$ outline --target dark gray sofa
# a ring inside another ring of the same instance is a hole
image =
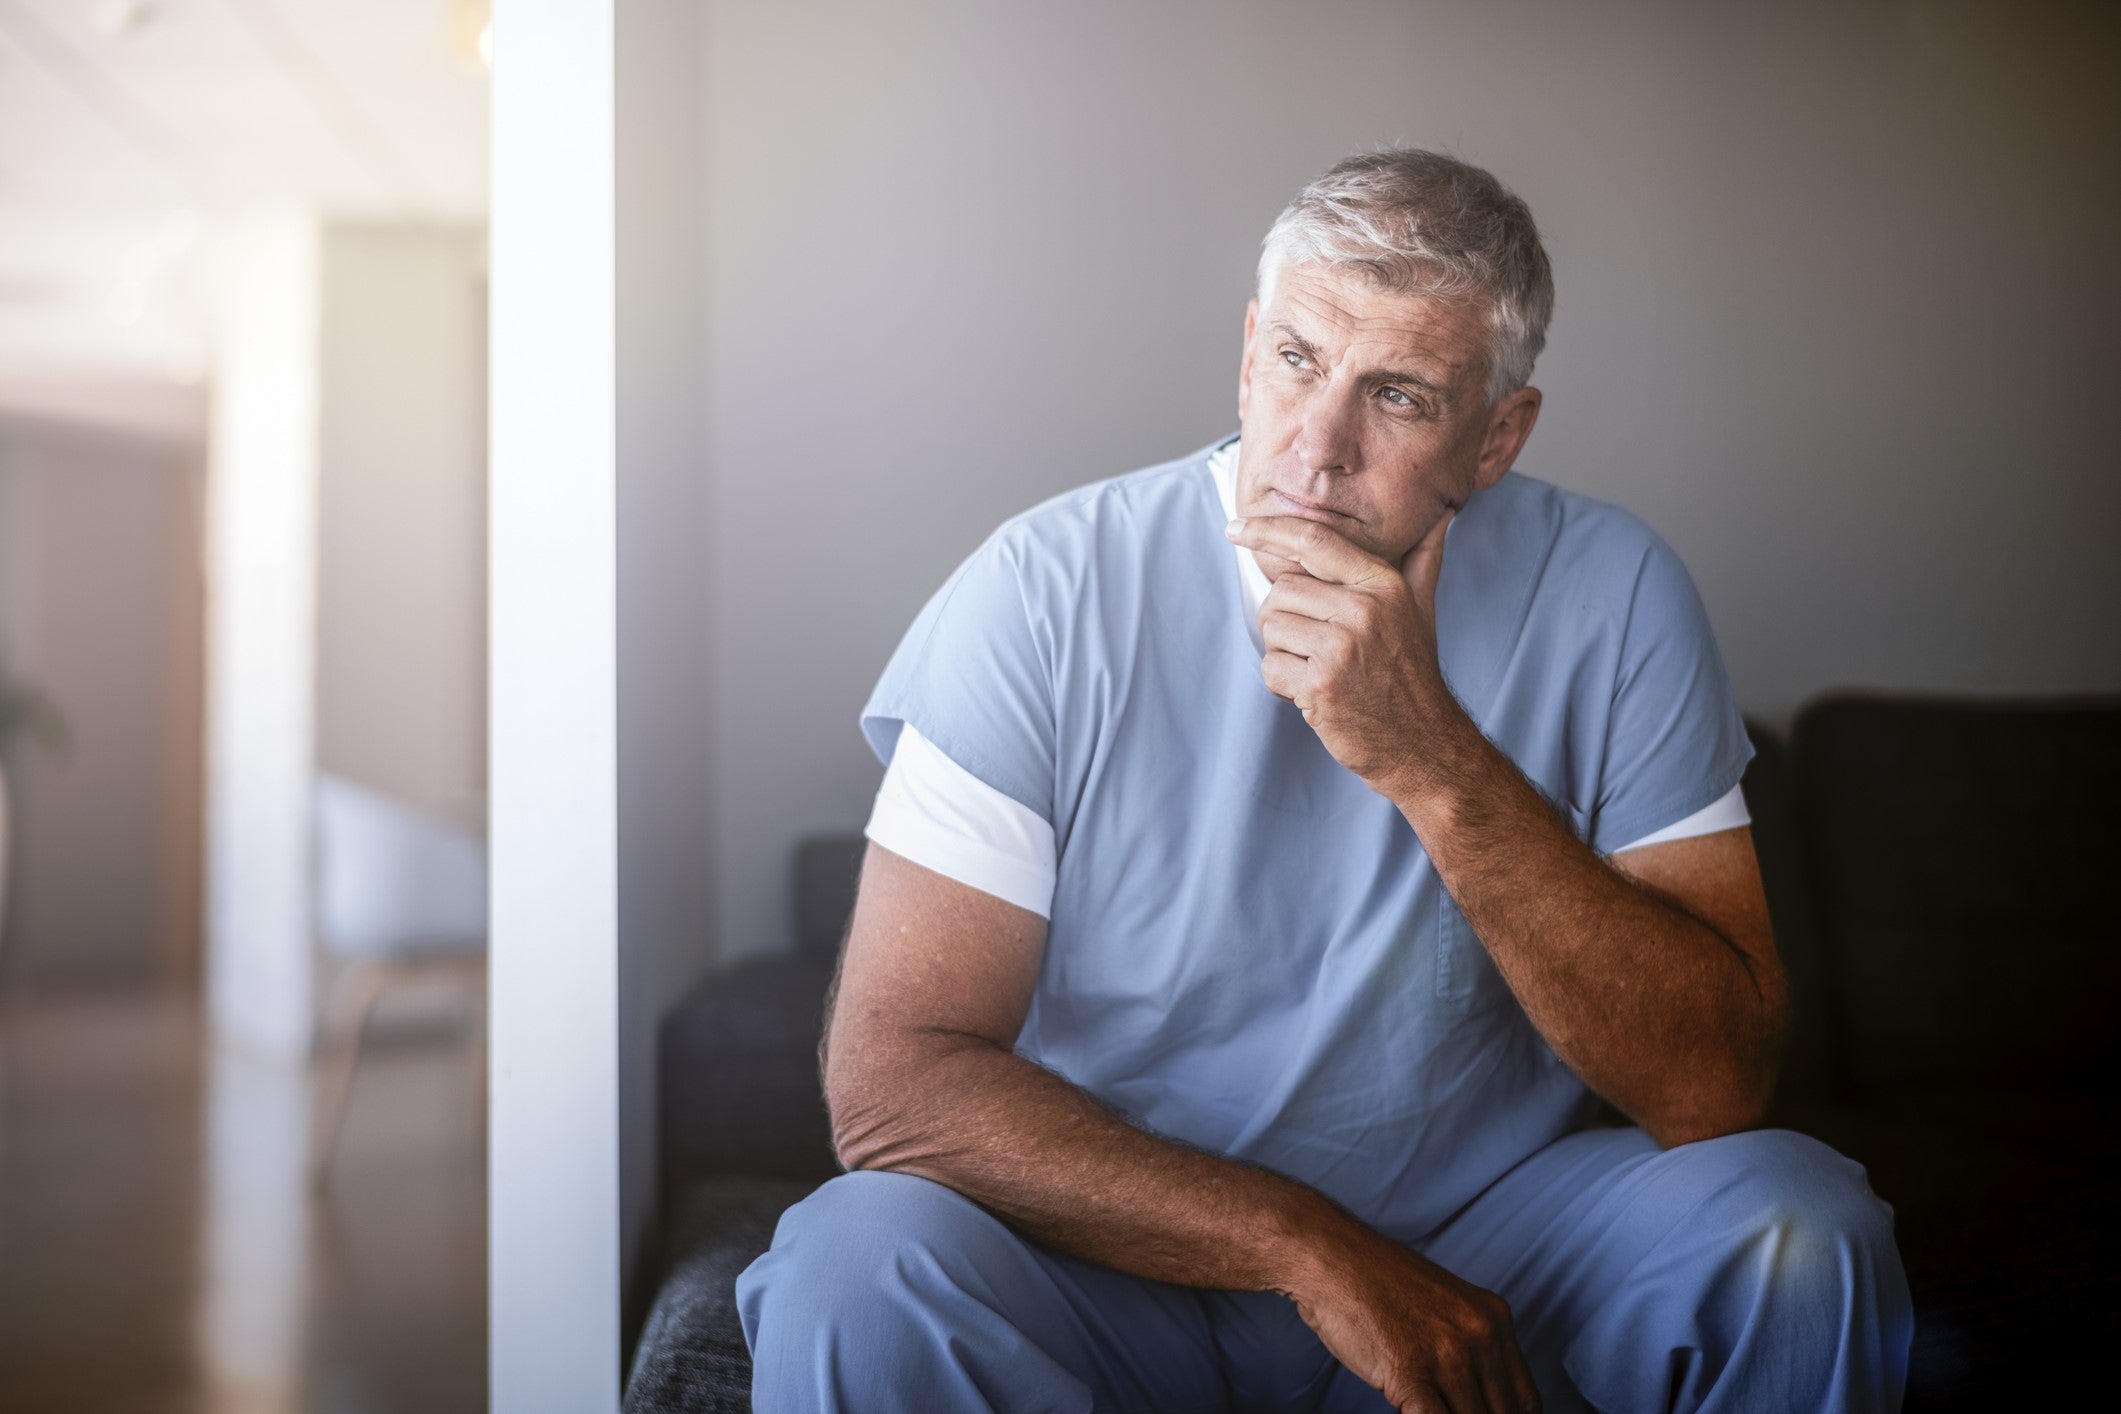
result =
[[[2121,1000],[2121,908],[2108,881],[2121,854],[2121,701],[1973,702],[1840,695],[1810,704],[1785,742],[1759,729],[1744,787],[1796,1004],[1793,1039],[1773,1122],[1815,1134],[1867,1165],[1874,1188],[1891,1202],[1919,1314],[1907,1408],[1919,1411],[2062,1406],[2121,1334],[2121,1217],[2114,1198],[2121,1132],[2115,1003]],[[791,952],[749,961],[711,979],[667,1021],[661,1043],[664,1273],[635,1352],[624,1404],[630,1414],[748,1410],[749,1365],[730,1290],[736,1274],[770,1243],[775,1216],[835,1172],[814,1057],[825,987],[852,900],[862,841],[856,836],[808,842],[795,863],[798,934]]]
[[[663,1211],[659,1282],[635,1349],[623,1402],[627,1414],[741,1414],[749,1409],[750,1361],[733,1302],[735,1276],[769,1245],[778,1214],[841,1169],[833,1156],[816,1063],[824,996],[852,906],[864,840],[853,835],[809,840],[799,847],[793,869],[795,936],[791,951],[747,960],[709,978],[665,1020],[659,1040],[659,1166]]]

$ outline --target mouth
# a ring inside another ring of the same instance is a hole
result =
[[[1288,495],[1278,490],[1269,491],[1269,496],[1285,514],[1311,519],[1330,524],[1355,520],[1352,516],[1326,507],[1309,503]]]

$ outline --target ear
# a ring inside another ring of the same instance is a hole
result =
[[[1238,398],[1238,409],[1241,430],[1248,409],[1252,343],[1256,328],[1259,304],[1256,297],[1248,302],[1245,315],[1243,343],[1241,350]]]
[[[1510,470],[1536,423],[1542,402],[1541,390],[1527,386],[1508,394],[1490,410],[1487,429],[1474,482],[1476,489],[1485,489],[1494,485]]]

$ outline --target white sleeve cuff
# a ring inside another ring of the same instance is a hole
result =
[[[1054,836],[1050,823],[1026,806],[971,774],[905,722],[864,833],[868,838],[921,866],[1045,917],[1049,917],[1057,872]],[[1611,853],[1735,828],[1751,823],[1741,787],[1735,786],[1711,805]]]
[[[973,775],[904,722],[865,831],[866,837],[919,865],[1048,918],[1057,875],[1055,839],[1050,823],[1026,806]]]
[[[1612,852],[1616,854],[1640,847],[1721,831],[1749,824],[1751,818],[1744,799],[1741,786],[1734,786],[1731,790],[1714,802],[1691,815]]]

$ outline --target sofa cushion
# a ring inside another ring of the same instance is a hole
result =
[[[1833,1093],[1827,1002],[1795,832],[1787,751],[1778,737],[1750,719],[1746,729],[1756,752],[1744,771],[1742,785],[1778,952],[1785,969],[1791,1000],[1791,1021],[1786,1054],[1777,1090],[1778,1110],[1826,1101]]]
[[[832,1149],[818,1066],[824,995],[834,966],[831,957],[779,955],[752,959],[711,975],[663,1021],[658,1059],[662,1192],[675,1194],[697,1179],[718,1174],[819,1181],[840,1171]]]
[[[636,1346],[623,1404],[625,1414],[746,1414],[750,1410],[751,1364],[735,1303],[734,1284],[739,1273],[770,1246],[779,1214],[807,1195],[813,1185],[797,1181],[747,1178],[716,1178],[692,1183],[667,1211],[663,1254],[664,1278]]]
[[[2009,703],[1836,697],[1801,712],[1793,735],[1798,821],[1806,877],[1835,1000],[1834,1051],[1847,1084],[1871,1095],[1926,1086],[2059,1084],[2112,1091],[2118,1054],[2110,1000],[2121,992],[2121,904],[2109,883],[2121,840],[2121,700]]]

